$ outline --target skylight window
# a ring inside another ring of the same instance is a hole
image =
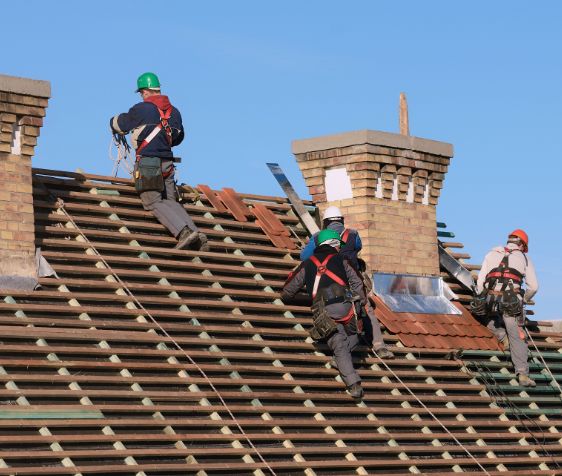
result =
[[[383,273],[374,273],[373,278],[374,291],[392,311],[400,313],[447,314],[460,315],[461,311],[451,304],[445,293],[446,293],[445,285],[441,277],[432,277],[412,275],[407,275]]]

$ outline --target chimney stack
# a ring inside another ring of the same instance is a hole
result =
[[[334,205],[340,208],[345,218],[346,226],[358,229],[363,242],[362,256],[371,272],[439,276],[439,266],[436,223],[436,207],[453,151],[451,144],[406,135],[367,130],[352,132],[292,142],[292,148],[312,198],[322,212],[329,206]]]
[[[0,261],[0,290],[17,289],[33,289],[37,281],[35,254],[34,216],[33,203],[31,162],[50,95],[50,82],[3,75],[0,75]]]

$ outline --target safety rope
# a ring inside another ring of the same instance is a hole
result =
[[[461,363],[462,366],[467,369],[468,373],[472,376],[483,381],[487,391],[498,405],[504,405],[511,409],[513,413],[519,422],[531,436],[535,443],[540,446],[543,451],[552,461],[557,468],[560,468],[560,465],[554,457],[548,450],[545,445],[547,444],[544,429],[532,418],[520,409],[501,388],[499,383],[492,373],[489,367],[477,361],[469,361],[469,363],[474,365],[478,373],[472,372],[467,366],[464,360],[460,356],[458,352],[454,358]],[[541,442],[533,430],[526,423],[523,418],[527,420],[537,428],[538,432],[542,435]]]
[[[305,244],[303,241],[292,227],[289,225],[288,227],[291,232],[295,237],[298,241],[300,245],[300,249],[304,248]]]
[[[115,133],[114,132],[109,144],[109,158],[113,163],[112,176],[116,177],[119,171],[119,167],[122,165],[128,174],[132,176],[134,169],[135,160],[132,155],[131,148],[127,141],[125,136]],[[113,156],[113,147],[116,147],[117,151],[117,155]]]
[[[81,236],[90,246],[93,252],[97,255],[108,270],[140,309],[143,310],[150,319],[158,328],[202,375],[218,398],[223,406],[242,435],[252,449],[272,475],[276,476],[276,473],[247,435],[217,388],[216,388],[211,379],[201,367],[197,363],[181,346],[160,324],[142,304],[112,268],[76,223],[70,214],[66,211],[63,199],[57,198],[56,207],[63,212]]]
[[[562,399],[562,388],[550,369],[538,348],[535,342],[526,326],[524,326],[525,331],[537,353],[544,366],[544,367],[550,375],[551,378],[557,387],[559,391],[559,395]]]
[[[444,430],[465,452],[476,464],[483,472],[489,476],[491,476],[489,472],[482,465],[470,451],[454,435],[430,409],[421,400],[400,378],[390,367],[377,353],[375,349],[371,348],[372,352],[379,360],[383,365],[405,389],[429,414]]]

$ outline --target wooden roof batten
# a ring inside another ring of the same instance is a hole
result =
[[[173,241],[150,214],[145,213],[129,180],[40,169],[34,172],[36,209],[36,241],[60,278],[41,279],[42,291],[4,295],[0,307],[0,392],[4,403],[37,418],[0,418],[0,474],[242,474],[268,474],[268,464],[276,474],[407,474],[438,472],[442,474],[482,474],[482,470],[376,358],[357,355],[356,363],[367,391],[364,403],[354,404],[345,393],[337,370],[331,367],[327,348],[307,340],[306,328],[310,315],[306,305],[283,305],[278,293],[289,270],[298,263],[298,251],[278,248],[269,237],[276,225],[265,225],[248,212],[257,203],[300,237],[307,235],[284,198],[251,196],[227,192],[234,214],[223,201],[211,203],[219,194],[210,189],[184,189],[185,207],[210,238],[210,253],[173,251]],[[387,329],[385,338],[393,345],[398,358],[389,366],[490,474],[561,474],[562,451],[560,447],[562,419],[545,381],[534,391],[521,389],[509,379],[509,362],[501,353],[467,354],[462,362],[450,358],[448,349],[406,346]],[[470,362],[482,360],[503,376],[502,390],[528,409],[534,425],[526,425],[489,393],[489,388],[476,376]],[[207,381],[161,329],[150,321],[148,311],[163,329],[188,352],[209,377],[266,462],[260,461]],[[560,344],[547,334],[538,331],[533,337],[556,373]],[[53,195],[62,197],[72,221],[57,209],[39,182]],[[64,417],[64,412],[94,412],[99,418]],[[132,299],[123,286],[130,288],[138,302]],[[539,361],[531,366],[540,373]]]

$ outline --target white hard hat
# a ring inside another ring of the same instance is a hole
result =
[[[324,213],[323,220],[337,218],[341,218],[342,214],[339,208],[335,206],[331,206],[326,209]]]

